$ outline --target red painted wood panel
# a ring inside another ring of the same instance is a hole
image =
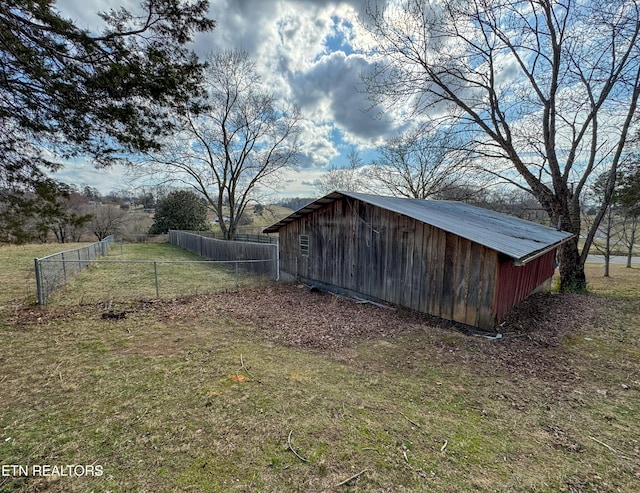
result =
[[[494,300],[494,305],[493,309],[495,317],[498,322],[502,320],[509,310],[526,297],[539,286],[552,277],[554,272],[555,250],[554,250],[520,267],[514,265],[513,260],[509,258],[502,258],[499,264],[497,288]]]

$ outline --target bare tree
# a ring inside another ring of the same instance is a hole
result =
[[[616,189],[612,198],[599,225],[592,245],[594,249],[604,256],[604,277],[610,277],[610,262],[614,251],[623,240],[622,231],[622,222],[619,213],[619,209],[618,190]],[[605,197],[608,178],[608,173],[603,171],[589,188],[589,192],[597,204],[601,204]],[[585,222],[588,224],[592,218],[587,215]],[[617,176],[618,183],[622,177],[620,171]]]
[[[617,202],[624,217],[622,235],[625,246],[627,250],[627,259],[626,268],[632,268],[632,259],[636,241],[638,228],[640,225],[640,167],[638,167],[637,156],[636,156],[632,165],[623,171],[620,187],[617,192]]]
[[[331,166],[322,176],[314,181],[314,186],[324,195],[334,191],[357,192],[361,192],[366,190],[363,168],[364,163],[360,155],[356,150],[352,150],[348,155],[349,163],[346,167]]]
[[[635,210],[624,209],[625,214],[622,226],[622,237],[626,250],[626,268],[632,268],[632,261],[634,254],[634,250],[636,246],[635,242],[638,237],[638,229],[640,226],[640,214],[637,209]]]
[[[495,211],[515,216],[527,220],[540,223],[544,223],[548,218],[545,212],[535,198],[528,193],[520,189],[504,184],[504,185],[492,188],[483,198],[482,200],[478,200],[475,204]]]
[[[119,206],[113,205],[94,205],[92,213],[92,217],[89,225],[91,231],[97,238],[100,241],[109,236],[119,233],[125,224],[127,217],[126,213]]]
[[[56,200],[57,210],[58,214],[51,218],[50,228],[59,243],[65,243],[70,241],[79,242],[83,234],[87,228],[87,224],[92,220],[92,215],[86,211],[87,198],[78,192],[78,190],[73,186],[60,185],[67,187]]]
[[[374,103],[392,105],[411,103],[415,115],[438,114],[469,132],[485,171],[529,192],[540,202],[552,224],[575,235],[560,251],[561,290],[586,290],[584,263],[591,244],[612,196],[616,172],[627,156],[630,131],[638,122],[634,117],[640,92],[640,6],[638,0],[615,0],[607,2],[561,2],[549,0],[482,0],[429,2],[418,0],[404,0],[393,6],[370,8],[367,26],[378,41],[377,52],[381,57],[377,69],[364,80]],[[582,252],[577,245],[581,231],[580,200],[595,170],[608,171],[605,197],[596,214],[596,220],[587,233]]]
[[[296,165],[300,149],[299,130],[300,113],[297,109],[278,104],[274,95],[264,88],[254,63],[243,50],[210,55],[205,75],[208,94],[207,99],[198,103],[208,106],[208,111],[195,117],[188,110],[178,117],[182,128],[163,151],[151,154],[148,159],[155,173],[167,181],[181,182],[190,186],[205,198],[219,220],[220,227],[225,238],[232,239],[248,204],[256,200],[258,185],[275,187],[281,170]]]
[[[416,129],[394,138],[387,144],[379,148],[380,157],[367,170],[369,188],[377,189],[395,196],[418,199],[438,199],[454,197],[458,200],[466,200],[470,198],[466,193],[476,194],[479,185],[471,180],[476,176],[466,172],[469,161],[468,155],[463,149],[451,130],[441,127],[429,132],[422,129]]]

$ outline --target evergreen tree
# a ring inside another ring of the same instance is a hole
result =
[[[207,0],[196,0],[191,4],[167,0],[144,0],[137,14],[123,8],[100,14],[106,26],[101,33],[91,33],[76,26],[71,20],[63,18],[55,8],[55,0],[7,0],[0,6],[0,157],[0,205],[16,209],[19,214],[29,214],[33,206],[31,200],[38,195],[38,184],[46,180],[46,173],[60,168],[59,160],[83,154],[90,157],[99,165],[110,165],[131,153],[159,148],[162,138],[172,130],[164,116],[170,107],[187,105],[193,95],[200,92],[202,66],[194,53],[186,47],[195,33],[212,29],[215,23],[206,17],[208,6]]]
[[[154,219],[154,223],[149,230],[149,234],[160,234],[167,233],[170,229],[177,230],[204,231],[209,229],[207,218],[207,208],[206,201],[193,192],[185,190],[181,190],[172,192],[165,198],[158,202]]]

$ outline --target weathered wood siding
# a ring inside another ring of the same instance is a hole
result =
[[[497,252],[424,223],[352,198],[343,197],[291,223],[284,225],[280,230],[280,252],[283,267],[289,264],[291,273],[302,278],[319,281],[362,294],[368,297],[389,302],[448,319],[475,326],[489,328],[493,326],[495,319],[493,309],[499,261]],[[299,235],[309,235],[309,257],[300,256]]]

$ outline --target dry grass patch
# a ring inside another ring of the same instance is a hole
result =
[[[589,290],[596,294],[603,296],[611,296],[615,297],[636,299],[640,298],[640,267],[636,264],[631,268],[627,268],[623,265],[610,264],[610,277],[604,277],[604,264],[586,263],[585,270],[588,282]]]
[[[70,478],[0,477],[0,491],[155,491],[247,491],[620,492],[635,493],[640,476],[640,425],[637,418],[640,405],[640,301],[626,296],[538,296],[520,307],[501,329],[506,337],[493,341],[430,318],[404,312],[394,312],[291,286],[268,286],[245,290],[135,303],[113,301],[112,309],[126,314],[120,319],[103,318],[104,303],[19,309],[7,315],[1,328],[4,345],[0,358],[0,454],[3,464],[98,464],[104,467],[104,476]]]
[[[88,269],[76,275],[72,281],[51,297],[47,303],[58,306],[101,302],[103,303],[162,298],[172,298],[194,294],[228,290],[236,290],[242,287],[264,284],[265,280],[234,269],[233,264],[217,264],[205,262],[198,256],[171,244],[162,243],[158,244],[133,244],[113,245],[110,251],[110,256],[102,258],[108,262],[96,262]]]

